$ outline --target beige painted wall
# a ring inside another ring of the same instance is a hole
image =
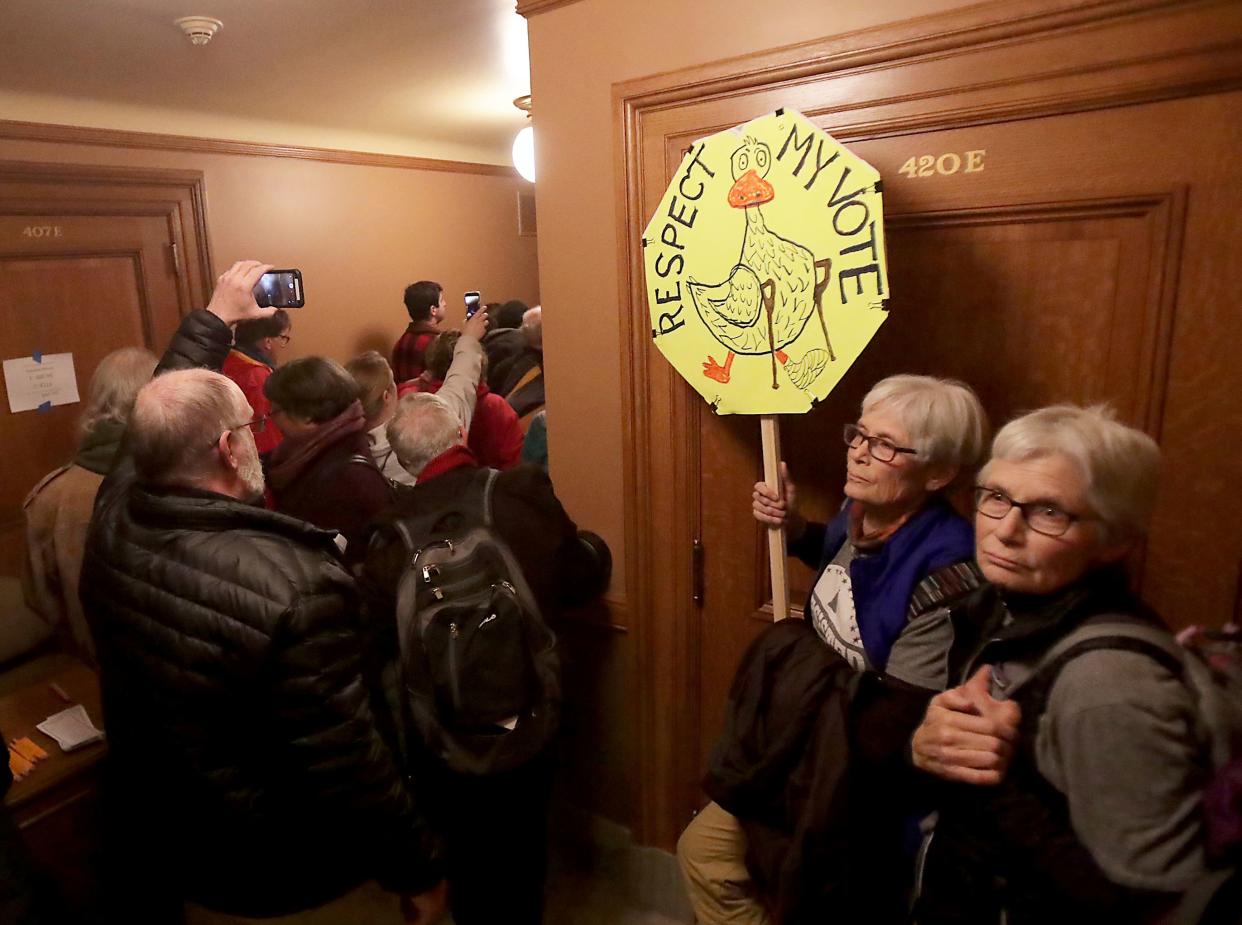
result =
[[[577,518],[603,534],[615,551],[618,576],[610,596],[622,601],[625,562],[622,483],[621,360],[616,244],[614,121],[611,96],[613,83],[970,5],[959,0],[877,0],[867,3],[827,3],[822,0],[785,0],[759,8],[747,0],[631,0],[582,0],[531,18],[529,28],[539,178],[536,191],[540,225],[540,277],[545,313],[545,349],[551,469],[560,496]]]
[[[307,307],[295,311],[290,357],[318,353],[343,361],[369,347],[387,353],[408,322],[401,298],[405,285],[428,277],[444,285],[451,310],[446,324],[458,325],[464,317],[461,294],[468,289],[480,289],[486,302],[519,298],[533,305],[539,299],[536,238],[517,236],[517,190],[528,185],[516,178],[339,164],[279,157],[163,151],[0,140],[0,160],[189,169],[204,173],[211,249],[216,273],[223,272],[234,260],[252,257],[304,271]]]

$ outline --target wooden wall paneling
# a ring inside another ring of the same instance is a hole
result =
[[[1093,0],[1002,0],[909,21],[621,84],[613,93],[616,103],[636,109],[653,129],[698,138],[781,106],[795,107],[811,118],[832,113],[833,135],[844,141],[1082,111],[1228,90],[1239,85],[1237,48],[1242,27],[1242,8],[1228,0]]]
[[[1172,194],[1152,196],[892,215],[888,219],[894,314],[906,314],[901,323],[886,325],[856,368],[866,382],[886,375],[883,360],[908,356],[915,370],[980,382],[980,396],[995,422],[1057,396],[1077,402],[1112,401],[1123,418],[1140,426],[1155,423],[1151,412],[1162,405],[1163,377],[1152,361],[1165,353],[1160,338],[1168,333],[1161,316],[1164,256],[1180,239],[1180,227],[1170,228],[1172,215],[1183,213]],[[1155,374],[1136,379],[1138,370]]]
[[[762,467],[758,417],[739,415],[715,417],[700,399],[699,408],[702,460],[695,482],[701,484],[705,500],[700,509],[705,576],[703,605],[698,611],[696,628],[698,681],[695,687],[698,729],[696,761],[700,769],[720,729],[727,690],[738,655],[772,619],[766,532],[758,528],[751,513],[752,485],[761,477]],[[754,614],[766,611],[766,621],[751,619]]]
[[[1230,616],[1242,619],[1242,529],[1238,529],[1242,458],[1233,449],[1242,433],[1242,364],[1238,360],[1238,346],[1242,341],[1242,296],[1236,283],[1235,267],[1242,266],[1242,239],[1238,217],[1242,212],[1242,168],[1235,153],[1242,149],[1242,93],[1214,112],[1215,143],[1209,147],[1187,137],[1187,126],[1171,121],[1162,126],[1163,133],[1187,147],[1192,186],[1188,200],[1183,255],[1177,266],[1176,314],[1173,319],[1160,438],[1165,450],[1161,496],[1146,547],[1147,563],[1143,576],[1143,596],[1178,624],[1218,624]]]
[[[841,458],[834,433],[875,378],[893,371],[893,357],[930,360],[932,346],[953,357],[936,370],[972,377],[997,416],[1056,397],[1115,400],[1126,418],[1156,431],[1171,419],[1164,384],[1180,375],[1173,308],[1184,305],[1183,235],[1190,203],[1204,191],[1168,158],[1145,174],[1133,147],[1161,148],[1155,117],[1184,121],[1192,139],[1217,100],[1162,109],[1161,102],[1224,93],[1242,85],[1242,8],[1228,3],[1134,2],[988,4],[955,13],[616,86],[620,276],[624,282],[622,327],[631,352],[625,368],[627,535],[631,557],[628,584],[638,645],[637,688],[641,693],[641,839],[670,848],[693,806],[699,761],[686,755],[711,739],[706,728],[750,628],[736,618],[752,614],[765,577],[740,513],[715,510],[722,484],[741,492],[758,470],[743,426],[701,415],[700,448],[683,431],[697,398],[652,350],[637,239],[682,150],[694,139],[781,106],[798,107],[881,169],[886,178],[895,311],[951,312],[961,297],[938,282],[970,265],[973,284],[956,323],[888,325],[827,405],[792,424],[791,453],[826,446],[829,459]],[[1006,153],[980,183],[964,184],[961,177],[888,184],[908,155],[970,148],[982,128]],[[702,518],[703,531],[725,529],[732,545],[709,567],[708,607],[697,614],[684,590],[690,562],[683,549]],[[1230,151],[1214,122],[1200,154],[1214,165]],[[831,511],[830,462],[813,503]],[[994,350],[1010,361],[1009,378],[989,374]],[[969,331],[960,322],[995,305],[1001,311]],[[711,587],[736,597],[717,607]],[[693,507],[700,483],[704,507]],[[749,456],[751,472],[735,471]]]
[[[611,820],[627,820],[633,817],[638,779],[634,762],[637,717],[625,695],[634,688],[634,666],[625,624],[630,620],[625,605],[612,601],[598,601],[572,613],[556,627],[561,652],[564,700],[561,737],[565,748],[558,787],[568,803]]]
[[[627,599],[633,615],[638,753],[643,771],[638,782],[637,837],[642,842],[671,846],[679,831],[677,822],[693,793],[697,773],[693,751],[673,744],[693,741],[698,731],[695,688],[686,681],[696,675],[695,627],[682,615],[685,605],[693,606],[693,541],[699,534],[697,507],[691,505],[698,485],[697,410],[681,381],[655,349],[644,313],[621,313],[625,342],[634,344],[622,363],[626,384],[644,383],[642,389],[627,388],[626,442],[634,449],[625,456],[626,499]],[[641,147],[646,163],[659,163],[664,176],[672,170],[662,137],[644,131],[637,121],[623,120],[619,126],[621,171],[630,172],[628,152]],[[657,204],[665,185],[634,172],[625,186],[626,213],[646,215]],[[637,236],[619,233],[620,277],[642,291],[642,266],[636,256]]]
[[[652,422],[658,421],[662,436],[650,461],[647,502],[654,542],[649,549],[653,554],[641,587],[650,595],[642,620],[634,623],[644,628],[637,640],[639,690],[643,692],[644,722],[639,725],[641,741],[655,750],[643,752],[666,764],[671,779],[681,782],[681,787],[658,796],[645,792],[640,808],[643,831],[659,831],[657,843],[666,844],[676,835],[668,826],[670,807],[683,805],[697,777],[697,769],[683,748],[668,748],[662,744],[690,742],[698,728],[694,689],[684,684],[685,673],[697,674],[697,632],[686,608],[693,608],[693,542],[700,536],[698,495],[700,458],[697,397],[687,393],[682,382],[647,339],[648,371],[661,370],[651,381],[658,386],[650,406]],[[647,207],[654,208],[662,189],[647,189],[655,198]]]

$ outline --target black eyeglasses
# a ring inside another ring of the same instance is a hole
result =
[[[917,449],[899,446],[887,438],[865,434],[857,424],[846,424],[843,433],[845,445],[851,449],[858,448],[864,441],[867,445],[869,454],[878,461],[887,463],[893,461],[897,454],[917,455]]]
[[[1005,518],[1013,508],[1017,508],[1023,520],[1031,530],[1049,537],[1061,537],[1076,521],[1096,519],[1092,516],[1070,513],[1047,501],[1018,502],[999,489],[983,486],[975,486],[975,510],[984,516],[998,520]]]
[[[223,433],[230,433],[245,428],[250,428],[253,434],[257,435],[263,432],[266,428],[269,419],[269,415],[264,414],[244,423],[228,429]],[[211,446],[216,446],[214,442]]]
[[[263,414],[240,426],[248,427],[256,435],[262,433],[266,428],[269,418],[268,414]]]

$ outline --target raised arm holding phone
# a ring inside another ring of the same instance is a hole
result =
[[[81,587],[84,605],[97,642],[112,774],[108,796],[115,890],[125,898],[127,920],[156,920],[188,903],[191,921],[211,921],[211,912],[266,917],[331,906],[372,880],[406,895],[410,921],[433,922],[444,905],[439,841],[425,823],[386,736],[354,582],[344,567],[332,533],[255,505],[265,483],[251,431],[253,414],[237,386],[215,371],[230,347],[232,325],[274,312],[257,304],[253,289],[271,265],[241,260],[221,275],[206,310],[189,313],[175,334],[153,380],[139,392],[126,438],[125,459],[103,485],[88,541]],[[135,901],[161,908],[134,910]]]

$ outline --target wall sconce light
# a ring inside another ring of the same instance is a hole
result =
[[[526,125],[515,137],[512,149],[512,159],[515,167],[521,176],[531,182],[535,180],[534,134],[532,125]],[[529,120],[531,118],[532,104],[532,97],[528,94],[514,100],[513,105],[524,112]]]

